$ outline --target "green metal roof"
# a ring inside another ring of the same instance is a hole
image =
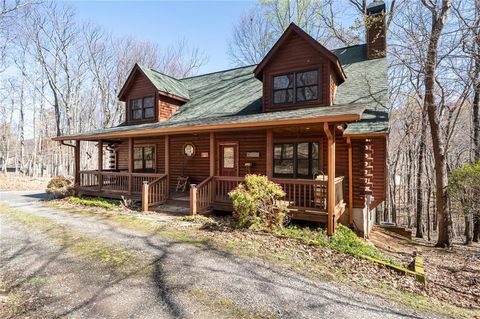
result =
[[[347,76],[347,80],[338,87],[334,100],[334,105],[339,104],[360,103],[366,106],[366,109],[362,116],[361,120],[357,122],[349,123],[347,128],[344,134],[357,134],[384,133],[388,132],[388,97],[387,58],[381,58],[369,60],[366,57],[366,45],[358,45],[350,47],[334,50],[333,51],[339,58],[342,65]]]
[[[355,108],[364,105],[365,109],[360,121],[349,123],[344,134],[357,134],[384,133],[388,132],[388,123],[387,58],[382,58],[367,60],[366,55],[366,45],[356,45],[331,51],[338,56],[347,77],[346,81],[338,86],[333,106],[310,108],[289,111],[262,113],[262,82],[255,78],[253,71],[257,65],[244,67],[191,77],[178,80],[150,69],[142,67],[142,69],[160,91],[176,95],[189,100],[179,108],[168,121],[130,126],[122,125],[112,128],[81,133],[75,136],[108,133],[118,131],[143,130],[154,128],[183,127],[223,123],[239,123],[239,121],[255,121],[305,117],[331,112],[346,112],[348,104]]]
[[[152,83],[159,91],[170,95],[174,95],[185,99],[190,100],[189,91],[185,85],[181,81],[152,69],[144,67],[140,65],[139,66],[144,73],[150,80]]]

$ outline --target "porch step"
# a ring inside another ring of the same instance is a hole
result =
[[[183,208],[188,208],[190,207],[190,203],[189,199],[179,198],[170,198],[166,200],[166,205],[182,207]]]

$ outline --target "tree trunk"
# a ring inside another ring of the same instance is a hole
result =
[[[438,47],[439,40],[451,6],[451,0],[443,0],[441,5],[440,12],[437,13],[436,5],[430,9],[432,12],[432,29],[427,52],[425,70],[425,106],[427,111],[430,127],[432,141],[434,160],[436,188],[436,201],[438,221],[438,240],[436,245],[439,247],[450,247],[452,244],[452,226],[450,213],[447,206],[448,193],[447,164],[445,155],[445,151],[440,124],[439,114],[437,114],[435,99],[435,83],[437,63]]]
[[[472,242],[472,215],[470,214],[466,214],[465,217],[465,243],[466,245],[470,245]]]
[[[425,118],[426,118],[425,109],[423,109],[422,112],[421,129],[421,133],[420,137],[418,158],[417,165],[417,170],[416,191],[417,195],[416,210],[416,238],[423,238],[423,222],[422,218],[423,208],[423,194],[422,181],[424,156],[425,152],[426,127]]]
[[[473,242],[479,242],[480,236],[480,216],[479,214],[475,214],[473,217]]]

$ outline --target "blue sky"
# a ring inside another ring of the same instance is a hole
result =
[[[168,46],[178,40],[185,39],[192,45],[196,47],[209,56],[209,61],[200,71],[200,73],[207,73],[232,67],[227,55],[228,40],[231,36],[233,27],[243,13],[255,5],[255,1],[127,1],[67,1],[77,12],[80,19],[95,22],[117,36],[131,35],[141,39],[154,41],[160,45]]]

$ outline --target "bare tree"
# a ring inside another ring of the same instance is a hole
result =
[[[445,155],[445,148],[440,126],[440,117],[436,109],[435,100],[435,82],[438,53],[438,47],[439,41],[451,8],[451,0],[442,0],[440,5],[428,0],[422,0],[423,5],[431,12],[431,31],[428,48],[426,56],[425,71],[425,105],[429,122],[435,163],[436,198],[438,221],[438,238],[437,245],[443,247],[452,245],[452,230],[451,217],[447,205],[448,195],[447,164]]]

